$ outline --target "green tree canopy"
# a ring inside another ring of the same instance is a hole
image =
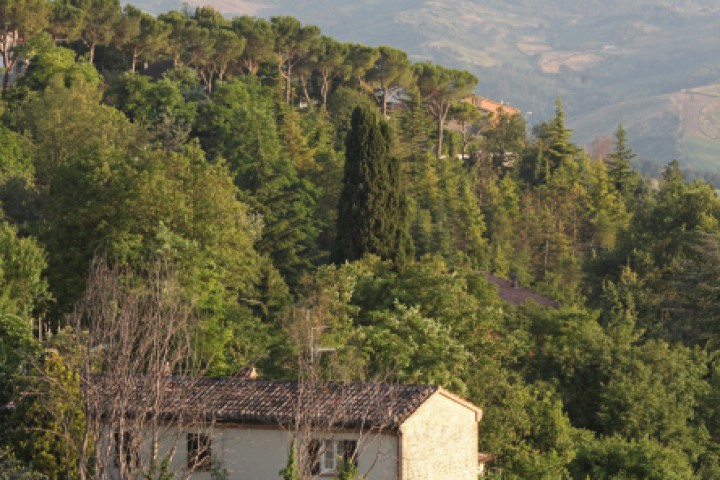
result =
[[[437,154],[439,159],[443,154],[443,136],[446,119],[452,105],[473,93],[479,80],[468,71],[451,69],[425,62],[414,65],[416,80],[420,96],[426,103],[436,121],[437,129]]]
[[[15,228],[3,221],[0,225],[0,354],[0,403],[4,405],[9,401],[16,378],[22,366],[28,362],[37,351],[39,346],[32,333],[36,328],[39,332],[43,327],[36,319],[42,319],[42,307],[49,299],[47,284],[42,275],[46,266],[46,255],[33,238],[19,238]]]
[[[615,144],[614,149],[606,159],[608,166],[608,173],[614,184],[616,189],[627,199],[631,198],[638,184],[639,180],[636,173],[632,171],[631,164],[636,155],[633,151],[627,144],[626,131],[620,123],[615,133]]]
[[[261,18],[256,18],[248,16],[235,17],[232,22],[232,28],[240,37],[245,39],[245,48],[239,58],[239,62],[248,74],[256,75],[260,68],[261,64],[269,62],[274,58],[273,53],[274,35],[272,26],[269,22]]]
[[[368,80],[377,84],[381,101],[383,115],[387,115],[387,105],[389,100],[395,95],[403,89],[407,89],[413,84],[413,72],[411,63],[406,53],[401,50],[386,46],[378,47],[379,56],[372,68],[368,71],[367,76]]]
[[[45,0],[3,0],[0,4],[0,53],[2,57],[4,70],[2,92],[6,91],[9,85],[10,76],[18,61],[20,52],[18,48],[20,39],[28,40],[36,33],[43,30],[48,25],[50,10],[50,3]]]
[[[259,214],[264,225],[263,232],[258,244],[258,249],[272,258],[275,265],[293,283],[299,280],[301,271],[309,266],[311,246],[316,235],[315,226],[311,220],[315,204],[314,188],[307,181],[299,179],[294,163],[280,147],[270,91],[260,86],[256,78],[250,78],[245,81],[239,80],[220,84],[211,101],[201,108],[198,121],[198,133],[211,158],[225,158],[240,190],[240,198]]]

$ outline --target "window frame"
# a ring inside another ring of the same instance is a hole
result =
[[[337,459],[338,441],[334,440],[323,440],[319,458],[320,466],[319,471],[321,475],[326,474],[333,474],[337,473],[338,469]],[[328,457],[328,453],[333,456]]]
[[[318,448],[317,453],[317,457],[313,463],[313,474],[326,475],[336,475],[341,467],[340,456],[343,461],[352,460],[355,466],[358,467],[357,448],[358,440],[344,439],[325,439],[314,441]],[[328,453],[332,453],[332,457],[327,457]]]

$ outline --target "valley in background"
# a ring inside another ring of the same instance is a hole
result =
[[[552,0],[479,1],[455,0],[441,2],[420,0],[376,1],[315,0],[310,1],[260,0],[253,2],[205,1],[230,16],[247,14],[261,16],[290,15],[321,28],[324,33],[342,41],[354,41],[373,46],[388,45],[407,51],[413,61],[427,60],[474,73],[480,79],[478,94],[507,102],[523,111],[530,125],[552,117],[556,95],[562,97],[577,142],[588,147],[598,136],[611,135],[620,121],[626,129],[630,144],[638,154],[638,167],[654,176],[670,160],[679,159],[683,167],[712,180],[719,163],[720,141],[714,125],[718,107],[714,96],[720,76],[720,29],[720,1],[580,1]],[[143,1],[138,6],[155,13],[183,6],[173,1]]]

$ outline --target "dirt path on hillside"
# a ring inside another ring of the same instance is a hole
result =
[[[506,302],[513,305],[520,305],[527,300],[531,299],[540,305],[551,308],[559,308],[559,303],[554,300],[539,294],[533,291],[520,286],[514,287],[509,281],[486,272],[486,279],[498,287],[498,294],[501,299]]]

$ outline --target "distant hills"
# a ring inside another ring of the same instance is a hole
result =
[[[720,90],[720,85],[685,90],[678,92],[615,103],[574,117],[574,126],[576,130],[576,141],[589,146],[594,139],[594,132],[612,131],[619,118],[628,128],[629,137],[635,140],[637,152],[642,159],[659,159],[664,163],[674,158],[682,159],[685,167],[696,171],[720,173]]]
[[[480,78],[479,94],[510,102],[525,112],[531,123],[551,117],[556,95],[562,96],[571,127],[576,130],[576,140],[588,146],[596,136],[610,135],[621,120],[629,133],[631,143],[643,160],[663,164],[676,157],[689,167],[720,172],[720,126],[720,109],[713,85],[720,80],[720,0],[442,0],[251,0],[190,0],[202,4],[209,4],[231,16],[249,14],[258,16],[291,15],[306,23],[319,25],[324,33],[344,41],[354,41],[372,45],[390,44],[408,52],[414,60],[428,60],[448,66],[468,69]],[[182,7],[174,0],[142,0],[135,4],[154,13]]]

